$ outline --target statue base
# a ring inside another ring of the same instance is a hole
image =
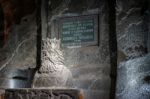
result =
[[[77,89],[40,89],[42,88],[37,89],[27,88],[28,89],[24,88],[22,89],[6,89],[5,92],[4,99],[84,99],[83,96],[83,94],[81,94],[81,91]]]

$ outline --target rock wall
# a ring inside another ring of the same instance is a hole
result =
[[[23,2],[7,0],[8,4],[7,2],[6,4],[2,2],[1,4],[3,8],[4,12],[7,12],[4,10],[8,10],[9,12],[9,9],[5,9],[6,6],[12,6],[12,8],[10,11],[11,16],[9,16],[10,15],[4,17],[7,17],[3,19],[5,19],[7,24],[10,24],[11,28],[5,28],[3,32],[4,33],[9,30],[9,33],[7,33],[8,38],[3,47],[1,47],[0,52],[0,61],[1,67],[0,67],[2,70],[5,66],[4,65],[12,66],[21,68],[26,67],[34,66],[35,68],[36,58],[36,31],[37,27],[36,24],[36,20],[35,13],[36,15],[35,6],[35,1],[33,2],[25,1]],[[10,17],[13,17],[12,20],[8,21],[7,19],[8,16]],[[25,5],[32,5],[33,3],[33,6],[30,6],[30,8],[25,7]],[[3,14],[5,15],[5,13]],[[12,10],[14,11],[11,11]],[[10,22],[12,23],[9,23]]]
[[[85,99],[101,99],[108,99],[110,92],[110,84],[111,80],[110,75],[110,69],[111,67],[109,45],[113,44],[109,41],[111,37],[109,37],[110,33],[109,26],[109,15],[110,13],[108,4],[110,4],[105,0],[49,0],[42,0],[41,18],[42,32],[42,40],[49,39],[61,39],[59,35],[59,24],[61,24],[61,18],[72,17],[89,16],[96,15],[98,25],[98,43],[94,45],[73,47],[61,47],[62,55],[64,59],[63,64],[68,72],[72,75],[72,86],[68,86],[71,88],[75,88],[83,90],[84,95]],[[150,77],[149,73],[150,71],[149,64],[150,54],[149,56],[150,48],[150,18],[150,4],[148,0],[116,0],[116,28],[117,32],[118,54],[118,65],[117,86],[116,99],[149,99],[150,88],[149,87]],[[36,45],[37,43],[36,36],[37,38],[36,9],[34,0],[17,1],[11,0],[0,0],[0,7],[2,7],[0,14],[4,15],[5,20],[1,22],[4,26],[1,30],[0,36],[3,37],[2,42],[0,46],[0,81],[1,79],[0,86],[12,88],[21,87],[32,87],[28,84],[31,84],[30,80],[26,81],[32,72],[25,69],[36,67]],[[49,68],[45,68],[44,70],[39,70],[38,72],[41,76],[37,79],[43,79],[42,73],[47,73]],[[37,82],[37,87],[43,87],[42,82]],[[49,80],[46,84],[50,87],[52,87]],[[38,44],[42,41],[39,39]],[[50,75],[46,75],[47,79]],[[22,84],[17,86],[16,84]],[[38,63],[40,63],[38,58]],[[59,86],[57,83],[57,87]]]
[[[149,65],[149,53],[148,55],[149,49],[149,22],[148,24],[149,17],[148,12],[149,14],[149,8],[148,10],[149,5],[149,1],[147,0],[142,0],[144,1],[138,0],[117,0],[117,5],[116,9],[117,13],[116,12],[117,19],[116,23],[117,29],[118,52],[118,73],[117,78],[118,76],[116,99],[149,99],[150,97],[148,93],[149,93],[149,74],[150,70]]]
[[[62,49],[65,60],[64,64],[71,72],[73,76],[73,86],[74,88],[78,88],[84,90],[84,92],[86,99],[97,99],[103,98],[104,99],[109,99],[110,79],[109,75],[110,71],[110,65],[109,44],[108,23],[108,11],[107,2],[104,0],[86,0],[88,1],[82,0],[62,0],[64,1],[59,0],[55,1],[56,0],[49,0],[47,4],[47,9],[48,15],[46,20],[48,20],[47,27],[48,27],[47,34],[43,33],[43,39],[46,37],[50,37],[48,38],[53,39],[55,38],[59,39],[58,34],[58,20],[64,17],[82,16],[85,15],[98,15],[98,31],[99,29],[98,36],[98,40],[99,44],[98,45],[90,46],[85,46],[69,48],[60,48]]]
[[[2,36],[3,34],[1,41],[3,42],[0,48],[0,87],[3,88],[9,88],[18,87],[16,86],[17,84],[20,88],[22,86],[17,83],[21,82],[19,83],[21,84],[22,83],[23,86],[22,87],[27,87],[23,85],[24,82],[17,77],[24,77],[22,78],[28,79],[29,76],[28,73],[27,69],[30,68],[36,67],[36,45],[37,39],[36,41],[37,33],[36,13],[36,2],[33,0],[32,1],[28,0],[21,1],[17,0],[16,1],[12,0],[0,0],[0,4],[2,8],[2,12],[4,16],[4,30],[1,31]],[[32,85],[30,84],[28,87],[30,86]],[[14,83],[16,83],[16,84],[15,86]],[[29,81],[25,81],[26,82],[28,82]]]

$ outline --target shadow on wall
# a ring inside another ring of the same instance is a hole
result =
[[[0,47],[1,49],[4,45],[4,14],[1,4],[0,6]]]

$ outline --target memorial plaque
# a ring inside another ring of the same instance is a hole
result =
[[[88,16],[80,16],[74,17],[62,18],[59,23],[60,24],[59,29],[59,34],[61,39],[62,47],[75,46],[82,46],[97,45],[98,43],[98,19],[97,15],[92,15]]]

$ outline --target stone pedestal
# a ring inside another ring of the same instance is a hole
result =
[[[81,91],[76,89],[7,89],[5,93],[5,99],[84,99],[82,93],[81,95]]]

